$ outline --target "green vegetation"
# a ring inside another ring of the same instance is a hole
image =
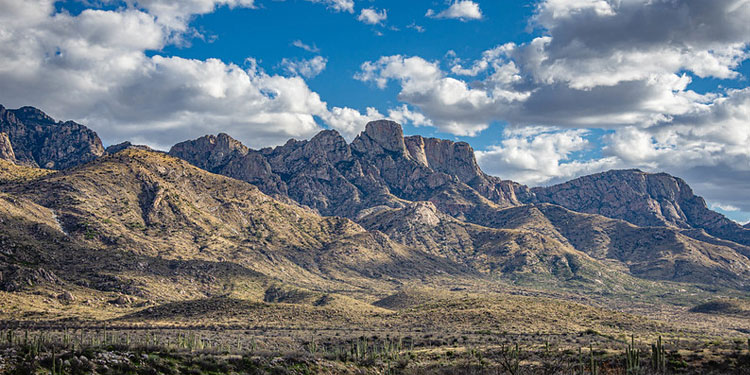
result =
[[[0,345],[0,368],[10,373],[95,374],[123,373],[146,374],[150,373],[173,374],[252,374],[261,373],[310,374],[322,372],[333,374],[424,374],[439,369],[441,373],[472,374],[594,374],[742,373],[750,370],[750,349],[734,350],[728,346],[720,346],[696,356],[697,342],[683,342],[683,347],[672,346],[667,350],[660,338],[654,345],[654,359],[645,362],[639,357],[640,349],[633,336],[624,351],[616,350],[617,342],[603,342],[576,347],[563,341],[551,343],[547,337],[543,343],[537,340],[519,341],[519,337],[499,336],[494,341],[475,346],[436,345],[433,340],[410,337],[392,337],[364,336],[349,338],[326,337],[286,344],[281,340],[256,341],[257,337],[245,332],[229,331],[141,330],[113,329],[103,326],[96,330],[66,329],[59,331],[6,330],[2,336],[4,340]]]

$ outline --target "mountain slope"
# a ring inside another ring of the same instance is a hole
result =
[[[562,236],[562,242],[600,261],[615,261],[628,269],[630,274],[644,279],[678,281],[714,285],[723,285],[746,290],[750,285],[750,248],[727,241],[723,241],[704,234],[694,233],[694,230],[664,227],[639,227],[624,221],[609,218],[599,215],[578,213],[552,204],[539,204],[505,209],[494,215],[494,221],[485,224],[505,228],[521,228],[546,234],[552,237]]]
[[[404,138],[400,125],[389,121],[379,121],[368,124],[365,130],[350,144],[334,130],[323,131],[308,141],[290,141],[279,147],[257,151],[249,149],[225,134],[209,136],[175,145],[169,153],[205,169],[255,184],[266,193],[286,195],[299,203],[312,208],[324,215],[333,215],[356,218],[361,210],[377,206],[402,207],[406,201],[419,201],[434,200],[446,191],[453,191],[456,199],[473,201],[480,198],[502,206],[518,204],[528,191],[524,186],[485,175],[479,168],[469,144],[423,138],[418,136]]]
[[[0,105],[0,133],[5,133],[13,148],[15,160],[26,165],[51,169],[64,169],[91,161],[105,154],[101,141],[95,132],[82,125],[71,121],[63,122],[57,122],[38,109],[31,107],[25,107],[14,110],[9,110]]]
[[[714,236],[750,246],[750,231],[720,214],[708,209],[704,199],[693,194],[692,190],[683,180],[664,173],[652,174],[634,170],[622,170],[605,172],[580,178],[561,184],[544,188],[534,188],[535,201],[553,203],[578,212],[591,213],[624,220],[639,226],[662,226],[678,228],[700,228]]]
[[[324,218],[309,210],[273,200],[248,183],[208,173],[168,155],[134,149],[128,149],[83,166],[24,182],[6,184],[2,189],[12,199],[28,203],[35,220],[58,231],[78,246],[168,260],[185,260],[205,262],[230,262],[270,277],[305,287],[321,289],[371,289],[391,285],[389,280],[419,278],[438,273],[459,275],[471,273],[468,268],[442,259],[412,251],[391,241],[382,234],[368,232],[350,220],[332,217]]]

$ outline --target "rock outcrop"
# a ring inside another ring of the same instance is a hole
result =
[[[0,105],[0,132],[5,133],[10,141],[17,161],[30,166],[52,169],[63,169],[89,162],[103,155],[105,151],[99,138],[96,133],[85,126],[71,121],[63,122],[57,122],[43,112],[33,107],[25,107],[15,110],[8,110]]]
[[[218,174],[224,175],[254,184],[269,195],[286,194],[286,187],[279,177],[272,172],[268,163],[260,153],[246,147],[228,135],[222,133],[217,136],[210,135],[191,141],[187,141],[174,145],[169,153],[173,156],[186,160],[202,169]]]
[[[624,220],[639,226],[662,226],[687,229],[692,228],[704,229],[709,234],[745,245],[750,245],[750,231],[722,215],[709,209],[702,197],[696,196],[684,180],[664,173],[646,173],[639,170],[615,170],[583,177],[555,186],[531,189],[535,194],[535,201],[556,204],[578,212],[591,213]]]
[[[0,133],[0,159],[6,160],[11,162],[15,162],[16,160],[12,145],[6,133]]]
[[[136,145],[126,140],[125,142],[107,147],[105,151],[108,154],[114,154],[123,150],[130,149],[135,149],[147,151],[155,151],[148,146],[142,145]]]

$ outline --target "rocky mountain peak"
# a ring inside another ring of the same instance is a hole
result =
[[[174,156],[185,158],[188,154],[195,158],[196,165],[204,169],[211,170],[220,165],[224,165],[232,158],[236,156],[245,156],[250,150],[237,140],[225,133],[220,133],[217,135],[207,135],[191,141],[185,141],[177,144],[172,147],[169,153]]]
[[[468,143],[432,138],[427,138],[422,140],[425,157],[430,168],[440,172],[455,175],[463,182],[469,182],[478,177],[484,175],[477,163],[473,149]],[[423,138],[418,136],[407,138],[407,142],[411,143],[413,138]]]
[[[539,201],[557,204],[581,212],[600,214],[609,217],[624,219],[634,224],[644,226],[666,226],[682,228],[691,227],[682,205],[696,203],[692,191],[684,181],[664,173],[654,174],[632,169],[630,170],[615,170],[582,177],[565,183],[545,188],[532,189]]]
[[[6,160],[12,162],[16,162],[15,154],[13,150],[12,145],[6,133],[0,133],[0,159]]]
[[[64,169],[89,162],[103,155],[105,151],[99,138],[95,132],[85,126],[72,121],[62,122],[57,122],[43,112],[33,107],[25,107],[15,110],[8,110],[0,105],[0,132],[5,132],[11,144],[17,161],[30,166],[52,169]]]
[[[54,119],[42,111],[34,107],[29,106],[25,106],[13,111],[14,115],[21,121],[27,120],[31,120],[38,123],[45,124],[53,124],[57,122]]]
[[[665,173],[648,173],[638,170],[615,170],[582,177],[559,185],[532,189],[536,201],[556,204],[578,212],[597,214],[612,218],[622,219],[639,226],[650,227],[696,228],[703,229],[711,235],[731,240],[744,245],[750,245],[750,232],[738,224],[718,213],[710,210],[702,197],[694,195],[693,191],[685,181]]]
[[[240,142],[229,135],[225,133],[220,133],[215,137],[209,136],[209,142],[215,145],[216,149],[220,150],[227,153],[232,152],[239,152],[245,154],[250,150]]]
[[[400,124],[387,120],[370,121],[366,126],[365,131],[358,136],[352,144],[356,151],[363,153],[382,153],[382,151],[392,152],[406,154],[406,148],[403,135],[403,131]]]
[[[197,139],[179,143],[173,146],[169,152],[170,155],[189,161],[194,165],[211,172],[228,176],[254,184],[268,194],[286,194],[286,187],[279,177],[272,172],[269,164],[264,156],[260,152],[250,149],[224,132],[217,135],[207,135]]]
[[[335,130],[324,130],[313,137],[305,146],[305,153],[307,157],[312,157],[312,155],[325,155],[329,162],[334,163],[334,164],[342,161],[351,159],[351,150],[345,139]]]

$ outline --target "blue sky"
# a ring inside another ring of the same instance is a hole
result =
[[[95,129],[107,144],[129,140],[164,149],[177,142],[209,133],[227,132],[253,148],[279,144],[290,138],[307,138],[324,128],[334,128],[351,140],[370,120],[387,117],[402,122],[406,133],[466,141],[475,148],[480,164],[486,172],[531,185],[546,185],[609,169],[628,168],[667,172],[682,177],[717,210],[740,222],[750,221],[750,117],[750,51],[750,4],[744,0],[539,0],[535,1],[473,0],[391,1],[369,0],[155,0],[0,0],[0,103],[9,107],[35,105],[57,118],[78,120]]]

